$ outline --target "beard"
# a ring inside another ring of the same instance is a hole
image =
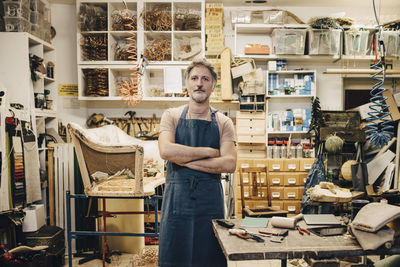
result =
[[[201,90],[197,90],[197,91],[201,91],[197,93],[195,89],[190,95],[191,99],[197,103],[199,104],[203,104],[204,103],[208,100],[209,96],[206,92]]]

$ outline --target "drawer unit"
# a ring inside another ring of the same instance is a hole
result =
[[[271,201],[274,200],[283,200],[284,198],[284,187],[270,187]]]
[[[292,200],[285,200],[283,204],[284,204],[284,210],[288,211],[290,213],[296,213],[294,214],[300,213],[301,203],[301,201],[299,200],[295,201],[297,200],[290,201]]]
[[[288,171],[293,172],[300,171],[300,161],[297,159],[283,159],[283,171]]]
[[[311,168],[314,162],[315,162],[315,158],[303,158],[299,160],[300,162],[300,169],[298,170],[303,171],[304,171],[308,172]]]
[[[285,175],[283,173],[275,172],[270,172],[268,173],[268,177],[269,185],[272,186],[283,186],[284,184],[284,179]]]
[[[284,199],[289,200],[301,200],[304,189],[303,187],[284,187]]]
[[[261,158],[256,158],[258,159],[253,159],[253,165],[256,167],[266,167],[268,163],[267,159]]]

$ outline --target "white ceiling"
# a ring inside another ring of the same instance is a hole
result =
[[[313,7],[311,6],[320,7],[336,7],[340,6],[355,7],[365,7],[372,6],[372,0],[267,0],[267,3],[259,4],[245,4],[246,0],[206,0],[206,2],[222,2],[226,6],[251,6],[274,7],[284,6],[303,7]],[[389,8],[393,7],[400,8],[400,0],[375,0],[375,3],[377,6],[381,5],[385,8]],[[76,0],[49,0],[50,3],[70,4],[74,4]]]

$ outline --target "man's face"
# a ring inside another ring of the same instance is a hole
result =
[[[188,91],[191,99],[197,103],[201,104],[206,102],[213,91],[214,87],[213,80],[211,73],[207,67],[201,66],[197,66],[192,69],[190,73],[187,81]]]

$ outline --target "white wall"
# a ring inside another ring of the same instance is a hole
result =
[[[77,52],[76,40],[77,36],[76,31],[76,14],[75,5],[63,4],[51,4],[52,25],[56,30],[56,35],[52,42],[56,49],[56,63],[55,72],[57,84],[77,84],[77,61],[76,50]],[[57,101],[57,113],[59,120],[65,125],[69,122],[75,122],[83,126],[88,116],[87,108],[84,105],[84,103],[79,103],[77,97],[65,96],[58,96]]]
[[[58,33],[53,42],[56,48],[57,59],[56,64],[56,78],[58,83],[65,84],[77,84],[76,51],[76,14],[75,5],[61,4],[52,4],[51,8],[52,14],[52,23]],[[102,113],[110,117],[116,117],[123,116],[126,111],[133,110],[137,112],[137,116],[150,117],[154,112],[157,116],[161,116],[163,110],[173,105],[180,105],[183,103],[160,103],[154,102],[142,103],[137,107],[131,108],[121,101],[101,102],[80,102],[80,108],[76,109],[67,108],[66,106],[72,97],[58,97],[58,114],[63,123],[71,121],[84,125],[87,117],[93,113]],[[225,29],[226,45],[234,49],[233,31],[230,22],[230,11],[240,9],[259,9],[281,8],[292,12],[306,23],[311,17],[318,16],[344,15],[354,19],[358,22],[365,22],[375,23],[372,6],[372,2],[365,0],[365,6],[355,7],[348,7],[344,6],[334,7],[326,7],[322,6],[323,1],[316,1],[317,4],[311,7],[284,6],[240,7],[225,7]],[[340,75],[322,74],[328,68],[340,68],[344,66],[363,68],[368,68],[369,62],[356,62],[343,60],[336,63],[322,62],[289,62],[289,67],[293,68],[298,67],[308,68],[317,70],[317,94],[320,98],[322,108],[330,110],[341,110],[343,107],[343,91],[342,87],[343,83]],[[399,8],[386,8],[382,0],[382,6],[378,6],[378,14],[381,22],[400,17],[400,1],[398,2]],[[217,106],[217,108],[227,111],[233,115],[236,113],[231,110],[232,106]]]

